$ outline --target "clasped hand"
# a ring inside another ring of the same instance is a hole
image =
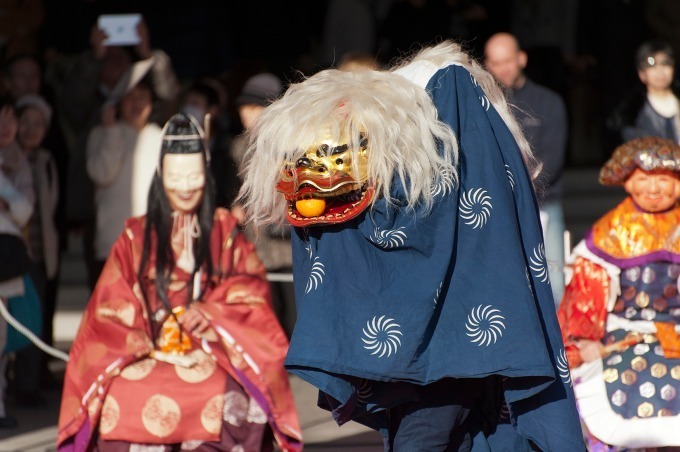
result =
[[[210,323],[199,309],[192,305],[180,316],[179,321],[183,329],[191,332],[197,335],[201,335],[210,327]]]

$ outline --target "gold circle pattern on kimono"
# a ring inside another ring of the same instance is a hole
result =
[[[147,431],[156,436],[162,438],[172,434],[177,428],[181,420],[181,413],[179,405],[170,397],[160,394],[155,394],[147,399],[142,409],[142,422]]]
[[[250,305],[258,305],[265,302],[265,298],[253,292],[252,288],[246,284],[234,283],[227,291],[225,302],[228,304],[239,303]]]
[[[120,408],[118,403],[113,396],[109,395],[106,398],[101,411],[99,427],[101,434],[105,435],[113,431],[120,421]]]
[[[205,430],[211,433],[216,434],[220,432],[222,424],[222,417],[224,405],[224,396],[220,394],[214,396],[208,400],[203,409],[200,417],[201,423]]]
[[[122,299],[109,299],[99,304],[96,311],[96,316],[97,320],[103,323],[108,321],[112,321],[116,323],[120,323],[128,327],[133,327],[136,315],[136,311],[133,305],[129,301]]]
[[[77,363],[77,370],[79,375],[83,375],[90,367],[91,363],[99,362],[107,353],[107,348],[104,344],[99,342],[96,342],[86,345],[80,355],[80,357]]]
[[[120,376],[127,380],[135,381],[144,379],[146,377],[152,372],[156,365],[157,361],[150,358],[148,358],[143,360],[136,362],[126,367],[121,371]]]
[[[248,366],[243,357],[243,355],[235,350],[233,345],[229,344],[226,339],[222,338],[222,343],[224,346],[227,355],[232,366],[237,369],[242,370],[246,369]]]
[[[137,354],[137,353],[150,351],[154,347],[151,341],[144,331],[138,330],[132,330],[126,335],[125,342],[125,349],[126,353],[131,354]]]
[[[237,427],[241,426],[244,421],[246,420],[249,407],[249,403],[245,395],[236,391],[228,391],[224,396],[224,403],[223,418],[224,422]]]
[[[102,397],[100,395],[96,395],[90,399],[87,409],[88,409],[88,413],[90,418],[96,418],[97,412],[98,414],[102,406],[102,401],[100,397]]]
[[[198,348],[188,355],[197,360],[197,364],[189,368],[176,365],[174,368],[176,373],[180,379],[188,383],[199,383],[206,380],[215,372],[217,365],[213,359],[207,354]]]

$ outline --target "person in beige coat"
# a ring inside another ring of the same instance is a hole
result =
[[[42,146],[52,115],[51,107],[42,97],[35,95],[26,95],[18,99],[15,104],[18,120],[17,141],[31,166],[35,199],[33,213],[23,230],[32,263],[30,273],[40,300],[42,327],[41,339],[49,345],[53,345],[53,322],[57,299],[58,275],[60,251],[59,240],[55,217],[60,194],[57,165],[51,152]],[[19,404],[33,408],[44,407],[47,402],[41,392],[41,383],[48,384],[52,382],[51,375],[47,365],[47,356],[32,345],[17,352],[15,362],[15,386],[14,391]]]

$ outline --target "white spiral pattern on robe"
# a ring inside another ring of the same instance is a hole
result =
[[[547,264],[546,263],[545,249],[542,243],[533,248],[533,255],[529,257],[530,266],[529,266],[535,278],[539,279],[540,281],[545,283],[549,280]]]
[[[440,195],[444,196],[453,191],[454,183],[455,179],[453,171],[450,169],[442,169],[439,179],[437,183],[432,189],[432,196],[438,196]]]
[[[367,400],[373,395],[373,387],[369,380],[363,379],[357,388],[356,387],[357,393],[357,399],[359,403],[366,404]]]
[[[515,184],[514,176],[513,174],[510,167],[506,163],[505,167],[506,169],[506,173],[510,183],[511,188],[514,192]]]
[[[381,231],[377,226],[374,230],[374,233],[370,240],[377,245],[385,249],[395,248],[396,247],[403,246],[407,237],[406,233],[401,230],[405,227],[400,227],[394,230],[389,230]]]
[[[305,293],[308,293],[313,290],[316,290],[323,281],[323,277],[325,276],[324,264],[319,261],[318,255],[314,260],[308,281],[306,286]]]
[[[459,214],[467,225],[473,226],[473,229],[480,228],[484,226],[488,222],[493,206],[491,202],[491,198],[482,187],[477,189],[471,189],[462,194],[459,205]]]
[[[305,247],[306,250],[310,259],[311,260],[313,256],[313,252],[311,244],[307,244]]]
[[[472,73],[470,73],[470,74],[471,81],[474,87],[478,86],[478,82]]]
[[[560,377],[565,384],[572,386],[573,384],[570,373],[568,361],[566,353],[566,350],[562,349],[559,354],[556,358],[556,366]]]
[[[374,351],[370,355],[380,355],[377,357],[381,358],[386,355],[388,357],[397,352],[401,344],[400,336],[404,336],[399,329],[401,327],[394,320],[383,315],[377,320],[377,316],[367,322],[366,327],[362,329],[364,336],[362,339],[365,349]]]
[[[486,95],[483,95],[479,97],[482,107],[486,110],[484,111],[488,111],[491,105],[490,101],[489,100]]]
[[[500,310],[494,308],[490,305],[484,306],[480,304],[477,308],[473,308],[467,318],[467,322],[465,326],[468,332],[465,334],[470,337],[472,343],[477,343],[478,346],[495,344],[497,340],[501,338],[506,327],[503,321],[506,319],[500,314]]]

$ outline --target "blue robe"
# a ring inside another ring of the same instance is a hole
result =
[[[504,448],[527,437],[543,450],[572,452],[585,449],[575,404],[570,377],[551,292],[536,199],[530,177],[513,136],[476,81],[464,67],[451,65],[426,72],[414,71],[436,104],[441,119],[450,125],[459,140],[459,183],[454,184],[448,175],[441,175],[433,208],[411,210],[379,200],[374,207],[351,222],[339,225],[293,229],[293,248],[295,288],[298,317],[285,364],[287,369],[320,389],[320,406],[330,409],[339,425],[351,419],[384,432],[387,426],[386,408],[417,398],[417,387],[446,378],[499,376],[507,405],[501,412],[497,429],[475,437],[475,450],[494,450],[494,443]],[[404,200],[404,188],[396,181],[390,189],[395,200]]]

